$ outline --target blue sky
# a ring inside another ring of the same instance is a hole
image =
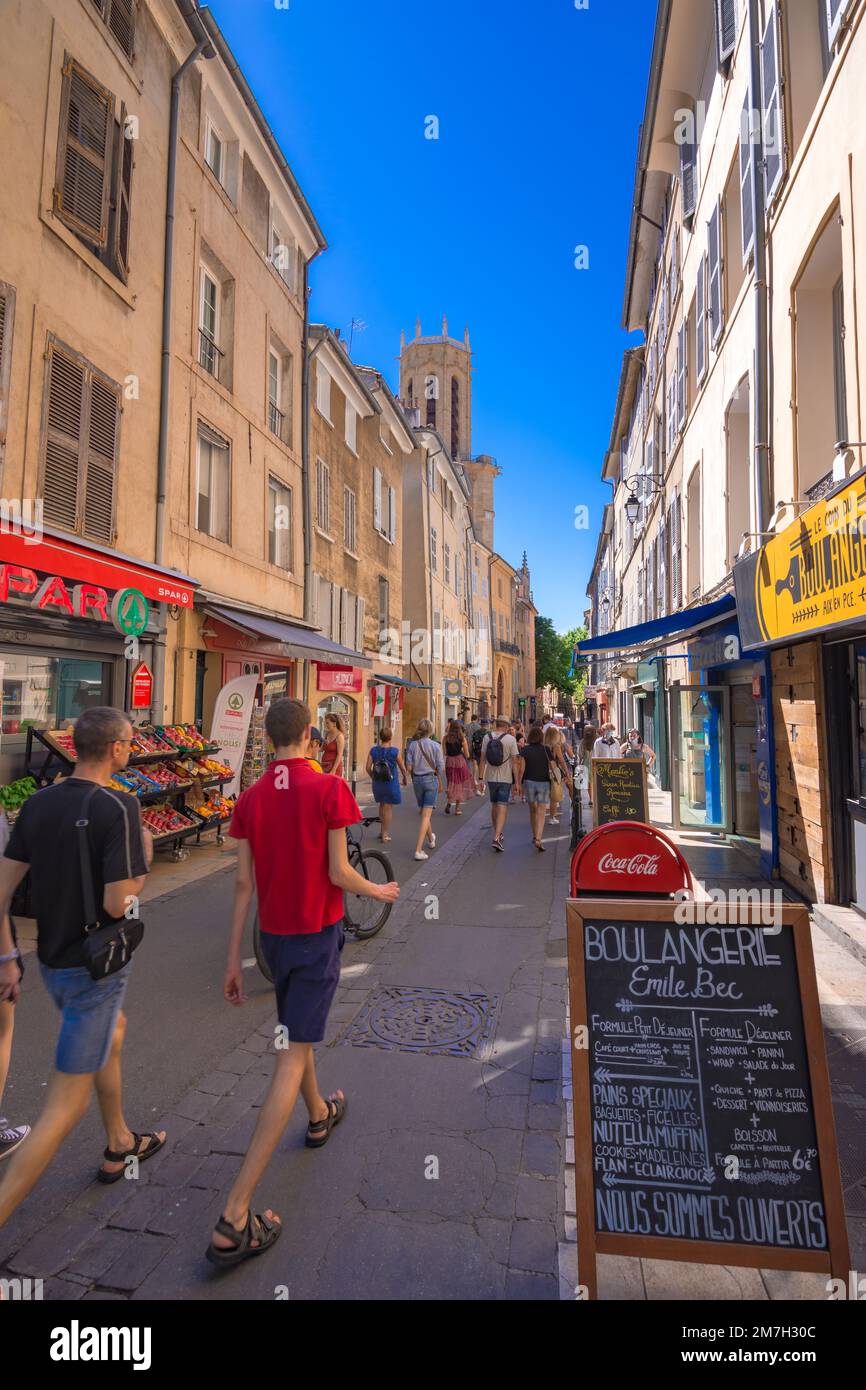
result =
[[[211,6],[325,233],[330,248],[313,266],[311,316],[347,331],[353,317],[368,327],[355,337],[353,356],[382,370],[396,388],[400,328],[410,337],[419,314],[424,333],[439,333],[444,312],[456,338],[469,325],[474,356],[473,451],[493,454],[503,470],[496,492],[496,547],[517,566],[527,549],[536,605],[562,631],[581,621],[602,506],[610,491],[598,478],[609,436],[622,353],[630,340],[619,328],[634,168],[655,13],[655,0],[589,0],[589,9],[576,10],[574,0],[290,0],[286,10],[272,0],[211,0]],[[590,506],[590,530],[575,530],[574,508]],[[575,246],[588,246],[589,270],[574,269]],[[439,117],[439,140],[425,140],[425,117]]]

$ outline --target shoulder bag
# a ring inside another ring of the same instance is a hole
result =
[[[122,920],[101,926],[96,903],[88,836],[88,811],[95,788],[87,795],[81,818],[76,821],[79,847],[82,886],[85,914],[85,939],[84,948],[86,965],[92,978],[97,981],[116,973],[127,965],[143,937],[144,925],[140,918]]]

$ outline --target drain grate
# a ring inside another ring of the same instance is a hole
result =
[[[499,998],[479,993],[467,993],[416,987],[386,987],[378,990],[364,1006],[353,1022],[343,1041],[348,1045],[463,1057],[476,1056],[488,1040]]]

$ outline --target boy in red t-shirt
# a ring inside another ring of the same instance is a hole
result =
[[[224,996],[231,1004],[244,1004],[240,947],[256,881],[262,948],[273,976],[279,1021],[287,1031],[288,1047],[277,1051],[273,1078],[248,1151],[206,1254],[211,1263],[229,1267],[272,1246],[281,1233],[281,1220],[270,1209],[253,1216],[249,1203],[283,1133],[300,1091],[311,1117],[305,1144],[320,1148],[345,1113],[347,1101],[340,1090],[324,1100],[318,1089],[312,1045],[324,1039],[329,1009],[339,980],[344,890],[392,903],[399,895],[398,884],[374,885],[349,866],[345,830],[362,816],[348,785],[340,778],[323,776],[310,767],[306,754],[311,722],[310,710],[300,700],[284,698],[270,704],[265,726],[276,755],[262,778],[239,797],[229,832],[240,844]]]

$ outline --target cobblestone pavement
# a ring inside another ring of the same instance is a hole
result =
[[[166,1151],[141,1167],[139,1179],[105,1188],[94,1183],[58,1209],[40,1230],[13,1220],[0,1236],[1,1272],[44,1279],[47,1299],[338,1298],[556,1299],[564,1217],[565,1110],[561,1084],[566,998],[563,904],[567,889],[568,825],[550,828],[547,855],[532,850],[525,806],[512,808],[505,856],[491,852],[487,810],[481,805],[413,877],[380,937],[348,951],[326,1041],[316,1052],[322,1090],[343,1087],[350,1101],[348,1116],[321,1152],[303,1148],[305,1114],[299,1105],[262,1184],[257,1209],[270,1205],[284,1217],[284,1234],[272,1252],[227,1274],[212,1270],[203,1257],[212,1226],[251,1134],[271,1073],[275,1018],[265,1019],[153,1124],[170,1132]]]

